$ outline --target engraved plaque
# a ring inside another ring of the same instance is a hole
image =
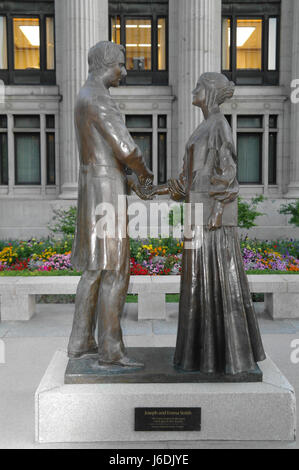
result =
[[[155,432],[164,431],[201,431],[201,408],[135,408],[135,431],[157,431]]]

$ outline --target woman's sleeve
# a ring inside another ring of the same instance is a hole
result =
[[[222,143],[221,149],[214,149],[215,155],[213,168],[210,183],[210,196],[216,200],[225,204],[233,201],[238,197],[239,191],[239,185],[237,179],[237,167],[234,152],[234,147],[232,142],[227,141]]]

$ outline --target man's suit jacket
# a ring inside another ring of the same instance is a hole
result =
[[[81,89],[78,96],[75,109],[75,125],[80,157],[80,164],[77,225],[72,256],[72,264],[78,270],[110,270],[129,269],[129,239],[126,232],[127,224],[116,226],[115,235],[112,239],[106,234],[100,239],[97,235],[97,223],[99,218],[96,213],[96,209],[100,203],[110,203],[115,209],[116,221],[118,216],[118,196],[127,196],[127,186],[126,167],[134,171],[137,176],[147,176],[149,173],[139,149],[134,142],[123,120],[118,106],[102,83],[88,80]]]

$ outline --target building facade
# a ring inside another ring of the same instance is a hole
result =
[[[168,178],[179,174],[182,164],[185,143],[202,118],[199,110],[192,106],[191,93],[201,73],[211,71],[222,72],[237,84],[234,99],[222,108],[232,127],[238,151],[238,176],[241,187],[241,196],[246,199],[262,194],[267,198],[260,209],[265,215],[258,220],[259,226],[249,234],[259,238],[298,237],[298,230],[288,224],[287,217],[279,214],[279,206],[299,198],[299,103],[299,48],[299,0],[246,1],[210,0],[123,0],[58,0],[18,1],[1,1],[0,11],[0,239],[47,236],[53,209],[75,205],[77,197],[78,157],[73,120],[73,113],[76,96],[88,73],[87,56],[89,48],[99,41],[109,39],[126,47],[127,78],[120,88],[112,90],[129,128],[155,175],[155,183],[164,183]]]

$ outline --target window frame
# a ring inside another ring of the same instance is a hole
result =
[[[280,43],[281,5],[279,1],[265,4],[244,4],[233,2],[229,4],[225,0],[222,7],[222,19],[230,19],[231,23],[230,54],[230,70],[224,70],[221,64],[222,73],[239,86],[261,86],[265,85],[274,86],[279,85],[280,67]],[[252,69],[237,69],[237,19],[262,19],[262,67],[261,71]],[[277,19],[276,58],[276,70],[268,70],[269,65],[268,61],[269,57],[269,21],[272,17]],[[223,35],[221,35],[221,57],[223,57]],[[223,20],[221,26],[223,29]]]
[[[120,17],[120,44],[125,47],[126,43],[126,34],[125,25],[127,19],[150,19],[152,23],[151,39],[152,41],[152,71],[137,71],[127,70],[128,76],[122,81],[121,85],[132,86],[140,85],[149,86],[153,85],[162,86],[168,86],[169,66],[169,52],[168,29],[169,25],[168,18],[168,3],[164,2],[158,3],[142,4],[126,2],[115,2],[109,1],[109,38],[112,39],[112,30],[111,26],[113,18]],[[165,70],[158,70],[158,19],[165,19],[165,25],[166,47],[165,56],[166,66]]]
[[[0,8],[0,16],[6,17],[7,37],[7,69],[0,69],[0,79],[7,85],[56,85],[56,43],[55,20],[55,16],[54,12],[35,12],[29,13],[23,10],[4,12],[2,12]],[[35,18],[39,19],[40,31],[40,70],[15,70],[14,44],[13,18]],[[54,30],[54,70],[47,70],[46,20],[49,17],[53,18]]]

